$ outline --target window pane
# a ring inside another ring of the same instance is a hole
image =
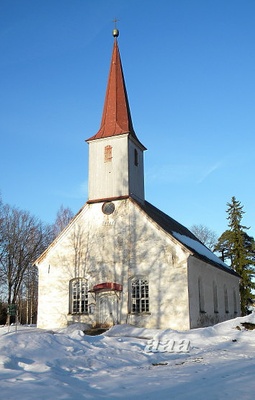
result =
[[[141,279],[134,279],[132,282],[131,292],[132,298],[132,304],[131,311],[135,313],[148,312],[149,310],[149,285],[147,280]]]
[[[87,313],[88,311],[88,298],[87,285],[87,281],[83,279],[76,279],[71,282],[71,294],[70,292],[71,300],[71,313]]]

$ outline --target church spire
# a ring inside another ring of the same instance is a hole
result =
[[[143,153],[146,149],[137,138],[132,123],[123,73],[119,51],[117,38],[119,33],[116,27],[113,31],[114,41],[113,50],[104,106],[100,129],[96,134],[86,141],[89,145],[89,180],[88,201],[92,202],[108,201],[114,199],[122,199],[130,196],[141,202],[144,202],[144,178]]]
[[[91,137],[88,141],[103,138],[124,134],[128,133],[139,142],[134,130],[132,122],[128,99],[120,56],[117,38],[119,36],[119,32],[116,28],[113,30],[114,42],[113,49],[110,68],[103,112],[100,129],[95,135]]]

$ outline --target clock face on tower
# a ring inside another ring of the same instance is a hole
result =
[[[107,215],[109,215],[113,213],[115,209],[115,207],[114,203],[110,202],[105,202],[102,206],[102,212]]]

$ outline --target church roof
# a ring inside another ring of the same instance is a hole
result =
[[[99,131],[93,136],[86,141],[89,141],[124,134],[128,133],[137,141],[141,144],[136,135],[133,127],[129,105],[125,82],[123,72],[120,54],[118,46],[117,35],[118,37],[118,30],[113,30],[114,42],[107,87],[101,123]]]
[[[239,276],[235,271],[226,264],[210,250],[201,242],[198,239],[191,231],[181,224],[148,202],[146,200],[143,204],[136,202],[150,218],[154,220],[164,231],[168,233],[172,236],[185,247],[191,251],[195,257],[199,258],[204,261],[217,267],[236,276]]]

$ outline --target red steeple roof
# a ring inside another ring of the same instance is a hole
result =
[[[95,135],[91,137],[88,141],[103,138],[114,136],[126,133],[132,135],[139,143],[139,141],[134,131],[129,106],[125,83],[120,56],[117,39],[118,34],[114,34],[115,37],[114,42],[112,55],[109,75],[102,118],[100,129]]]

